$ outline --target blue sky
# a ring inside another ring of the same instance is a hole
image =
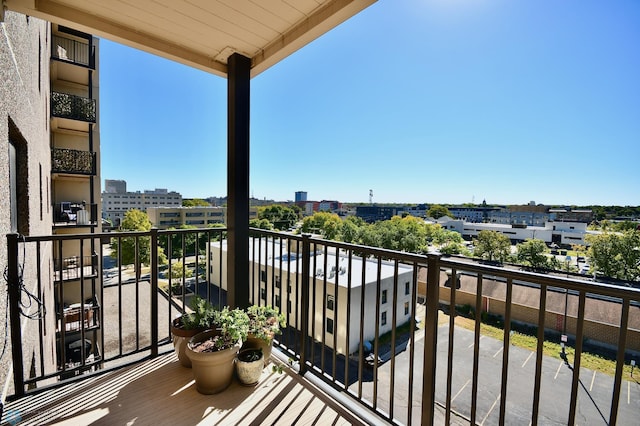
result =
[[[395,202],[524,204],[532,200],[546,204],[640,205],[640,2],[633,0],[606,1],[594,0],[382,0],[251,80],[251,193],[258,199],[293,200],[295,190],[307,191],[310,200],[330,199],[345,202],[367,202],[372,188],[376,203]],[[226,196],[226,80],[102,39],[100,50],[100,87],[101,169],[102,179],[125,179],[130,191],[159,188],[178,191],[185,197]]]

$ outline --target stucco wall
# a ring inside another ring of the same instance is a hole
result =
[[[18,178],[20,230],[23,234],[36,235],[51,234],[51,211],[49,199],[50,183],[49,112],[49,58],[50,44],[49,25],[44,21],[11,12],[6,12],[4,22],[0,23],[0,204],[0,268],[3,272],[7,266],[7,246],[6,234],[11,232],[9,168],[9,135],[18,149],[18,162],[22,165]],[[12,362],[9,325],[2,321],[0,334],[5,351],[0,360],[0,375],[3,387],[2,399],[13,392],[11,369]],[[33,347],[41,335],[36,321],[22,318],[23,335],[26,342],[24,353],[25,370],[29,372],[33,359]],[[55,353],[55,336],[53,300],[51,296],[47,310],[48,335],[43,336],[45,343],[45,369],[53,368]],[[27,289],[34,290],[36,283],[35,253],[31,248],[27,248],[20,260],[25,262],[23,282]],[[46,254],[41,260],[41,265],[46,272],[50,267],[50,257]],[[3,282],[0,286],[0,300],[6,300],[7,285]],[[0,318],[6,318],[6,306],[4,302],[0,306]],[[50,280],[42,284],[45,291],[52,292],[52,284]],[[41,252],[49,253],[44,246]],[[39,357],[36,350],[36,364]],[[3,385],[8,382],[8,388]]]

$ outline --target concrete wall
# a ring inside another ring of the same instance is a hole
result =
[[[584,338],[609,346],[618,347],[619,328],[621,313],[621,304],[597,299],[588,298],[585,303],[584,330]],[[541,291],[524,286],[514,285],[513,290],[511,313],[512,320],[535,325],[538,324],[538,309]],[[485,279],[483,283],[482,311],[503,316],[505,312],[506,287],[505,283]],[[564,292],[555,292],[547,291],[547,303],[544,325],[546,330],[554,330],[561,333],[564,328],[565,296]],[[640,351],[640,308],[631,306],[629,316],[629,324],[626,339],[626,350]],[[476,298],[476,277],[462,275],[460,279],[461,285],[456,291],[456,305],[468,304],[475,308]],[[577,324],[578,296],[568,295],[566,299],[567,303],[567,335],[575,336]],[[447,276],[443,273],[440,280],[441,285],[439,297],[441,303],[449,304],[451,293],[450,287],[443,287]],[[425,295],[426,284],[422,281],[419,285],[419,294]]]
[[[4,271],[7,265],[7,251],[6,236],[11,230],[9,166],[9,140],[13,140],[18,152],[18,199],[19,233],[31,235],[51,234],[52,218],[50,192],[50,175],[51,165],[49,131],[49,71],[50,33],[49,25],[44,21],[11,12],[5,12],[4,22],[0,23],[0,105],[0,207],[0,270]],[[27,373],[33,364],[38,365],[39,351],[32,351],[39,337],[38,321],[22,318],[23,334],[25,342],[24,357],[25,369]],[[45,347],[45,370],[49,372],[55,367],[55,326],[53,297],[47,299],[46,332],[43,336]],[[2,399],[12,392],[11,341],[7,341],[5,352],[0,359],[0,375],[3,387]],[[27,247],[25,253],[23,283],[28,290],[34,291],[36,283],[36,257],[32,247]],[[47,280],[42,283],[42,291],[52,295],[50,246],[42,245],[41,267]],[[2,339],[10,339],[8,325],[2,322]],[[6,300],[7,285],[3,283],[0,287],[0,300]],[[6,307],[3,302],[0,306],[0,318],[5,318]]]

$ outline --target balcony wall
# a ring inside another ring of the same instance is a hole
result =
[[[96,155],[94,152],[60,148],[54,148],[51,150],[52,158],[52,173],[62,173],[88,175],[95,175],[96,171]]]
[[[96,123],[96,100],[70,94],[52,91],[51,96],[51,115],[55,117],[93,123]]]

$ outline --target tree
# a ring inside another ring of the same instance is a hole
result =
[[[453,218],[453,216],[449,210],[445,207],[441,205],[436,204],[431,206],[427,213],[427,216],[436,219],[438,219],[444,216],[448,216]]]
[[[319,233],[324,236],[324,238],[331,240],[337,240],[340,236],[340,232],[342,225],[342,221],[337,214],[326,212],[315,212],[312,216],[308,216],[303,219],[302,232],[309,233]]]
[[[482,258],[491,262],[496,261],[501,263],[505,261],[509,258],[511,245],[510,240],[508,237],[496,231],[483,230],[478,233],[477,239],[474,239],[474,256]]]
[[[136,263],[136,251],[137,253],[137,264],[134,265],[137,279],[139,280],[141,275],[141,268],[142,264],[150,264],[150,237],[124,237],[122,238],[112,238],[111,245],[113,251],[112,255],[124,265],[127,265]],[[137,209],[133,209],[126,212],[119,229],[121,231],[150,231],[152,226],[147,214]]]
[[[192,199],[184,199],[182,202],[182,206],[185,207],[195,207],[202,206],[207,207],[212,206],[208,202],[202,199],[196,198]]]
[[[548,257],[547,255],[548,249],[544,241],[539,239],[527,239],[526,241],[517,245],[517,251],[516,258],[519,263],[533,269],[542,269],[548,267]]]
[[[183,263],[180,261],[175,261],[171,266],[170,275],[172,279],[176,279],[189,278],[193,276],[193,271],[189,268],[185,268]]]
[[[269,220],[265,219],[251,219],[249,223],[250,228],[255,228],[267,230],[273,230],[274,226],[273,225]]]
[[[349,243],[358,243],[360,239],[361,229],[367,225],[361,218],[354,216],[349,216],[342,221],[341,229],[340,231],[343,241]]]
[[[629,230],[622,233],[613,233],[607,232],[597,235],[592,234],[585,237],[585,239],[590,245],[588,253],[593,270],[605,276],[617,279],[629,281],[634,281],[640,279],[640,231]]]
[[[280,205],[272,205],[258,208],[258,219],[265,219],[272,223],[275,229],[280,230],[285,230],[293,226],[298,221],[298,216],[292,208]]]

